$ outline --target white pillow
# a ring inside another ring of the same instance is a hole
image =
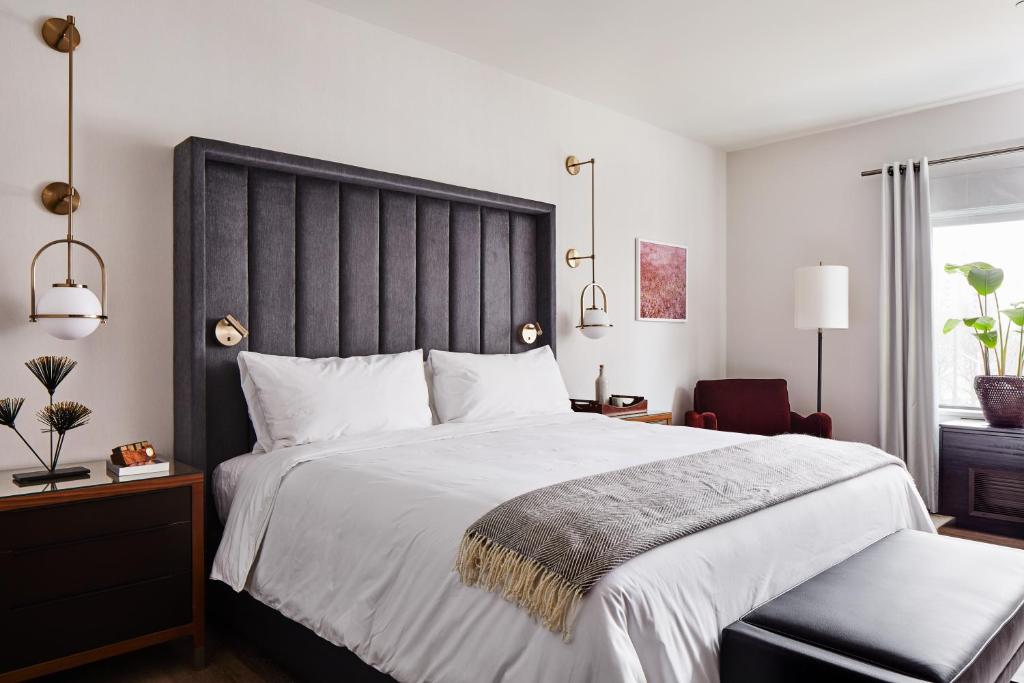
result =
[[[438,417],[441,422],[475,422],[499,417],[565,413],[570,411],[569,397],[555,358],[547,345],[525,353],[485,355],[432,350],[428,356],[433,378],[433,397]]]
[[[256,442],[251,451],[255,454],[264,453],[271,449],[272,439],[266,426],[263,412],[257,397],[256,388],[249,374],[246,357],[260,355],[250,352],[241,352],[237,358],[240,373],[241,387],[247,404],[249,416],[256,436]]]
[[[343,358],[308,359],[241,352],[238,359],[250,415],[261,446],[268,451],[284,447],[339,438],[345,435],[428,427],[432,424],[421,350],[406,353]]]

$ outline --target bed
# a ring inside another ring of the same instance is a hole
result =
[[[235,625],[303,678],[317,680],[482,681],[717,681],[720,630],[752,608],[900,528],[933,529],[906,470],[888,466],[661,546],[617,567],[585,598],[568,642],[495,594],[462,585],[452,567],[463,532],[475,520],[507,499],[551,483],[749,441],[755,437],[679,427],[669,428],[576,414],[508,418],[354,437],[250,455],[253,439],[234,361],[240,349],[308,357],[434,349],[514,354],[530,349],[514,335],[517,325],[531,320],[554,330],[554,208],[550,205],[192,137],[175,150],[175,424],[177,457],[204,469],[211,484],[208,551],[212,617]],[[220,347],[211,335],[214,323],[226,314],[246,316],[252,335],[239,347]]]

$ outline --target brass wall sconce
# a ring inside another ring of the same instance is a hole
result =
[[[220,344],[226,347],[232,347],[236,345],[249,335],[248,329],[232,315],[228,314],[217,322],[214,329],[215,337]]]
[[[527,344],[534,344],[537,340],[539,336],[543,334],[543,331],[539,322],[527,322],[520,327],[519,332],[520,339]]]
[[[571,268],[577,268],[582,261],[589,260],[591,264],[591,282],[583,288],[580,298],[580,318],[577,327],[584,336],[594,339],[604,337],[613,326],[609,319],[607,295],[603,287],[596,282],[596,255],[595,176],[596,160],[579,161],[575,156],[570,156],[565,159],[565,169],[569,174],[574,176],[579,174],[583,166],[590,165],[591,169],[591,234],[592,242],[590,255],[581,255],[573,247],[566,252],[566,263]],[[591,295],[591,305],[586,307],[585,302],[588,291]],[[602,297],[602,303],[598,307],[597,298],[598,291]]]
[[[44,22],[41,32],[43,39],[50,48],[68,55],[68,182],[51,182],[42,191],[41,200],[44,207],[52,213],[68,216],[66,238],[49,242],[37,251],[31,262],[30,275],[30,322],[39,322],[48,333],[60,339],[71,340],[86,337],[107,320],[107,296],[105,262],[93,247],[74,238],[73,225],[73,214],[79,207],[81,198],[73,182],[73,55],[81,40],[74,17],[69,15],[66,19],[51,18]],[[66,245],[66,277],[63,283],[57,283],[37,301],[37,265],[40,257],[46,250],[59,245]],[[101,281],[101,293],[99,299],[84,284],[76,283],[72,271],[73,246],[89,252],[98,263]]]

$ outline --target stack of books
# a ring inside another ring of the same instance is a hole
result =
[[[122,466],[108,460],[106,464],[108,473],[118,481],[125,481],[163,476],[169,475],[170,466],[170,462],[160,458],[155,458],[148,462],[141,464]]]

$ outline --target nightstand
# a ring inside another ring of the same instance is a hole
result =
[[[19,488],[11,481],[14,470],[0,473],[0,683],[25,680],[177,638],[191,638],[197,666],[202,664],[204,641],[203,472],[182,463],[172,463],[170,474],[119,482],[106,473],[105,461],[82,463],[90,469],[90,478]]]
[[[666,412],[650,413],[642,415],[636,415],[620,418],[629,421],[634,421],[654,424],[669,425],[669,426],[673,424],[673,417],[671,412]]]

